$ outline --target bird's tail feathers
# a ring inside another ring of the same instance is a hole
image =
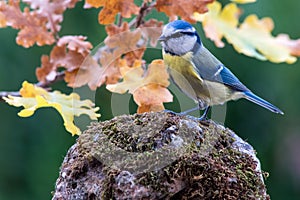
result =
[[[284,114],[280,109],[263,99],[259,97],[253,93],[249,91],[244,93],[245,94],[245,98],[250,101],[267,109],[275,113],[282,114],[282,115]]]

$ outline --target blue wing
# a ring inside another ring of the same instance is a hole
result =
[[[215,78],[214,76],[212,80],[215,81],[222,83],[229,86],[234,89],[240,91],[248,91],[249,89],[239,81],[239,80],[229,69],[224,66],[222,66],[222,70],[221,68],[220,72],[218,76],[217,73]]]
[[[200,76],[205,80],[222,83],[228,86],[234,90],[241,91],[249,91],[249,89],[239,81],[239,79],[227,68],[213,55],[204,47],[202,46],[198,51],[194,53],[192,60],[193,63]]]

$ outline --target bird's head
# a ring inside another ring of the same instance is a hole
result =
[[[160,41],[163,48],[165,52],[176,55],[182,55],[187,53],[191,51],[195,48],[195,45],[201,45],[201,43],[200,38],[195,29],[192,25],[185,21],[181,20],[176,20],[174,21],[169,23],[164,27],[161,35],[158,40]]]

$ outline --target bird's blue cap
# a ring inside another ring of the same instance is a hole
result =
[[[187,29],[191,29],[193,28],[191,24],[183,20],[176,20],[174,21],[169,23],[169,26],[173,27],[175,29],[184,29],[182,30]]]

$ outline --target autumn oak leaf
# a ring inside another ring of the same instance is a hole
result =
[[[172,95],[167,88],[161,86],[157,84],[148,84],[148,85],[138,88],[133,94],[134,101],[137,103],[138,107],[137,113],[142,113],[151,111],[156,112],[164,110],[164,107],[163,102],[171,102],[173,99]]]
[[[106,28],[107,34],[108,32],[108,36],[104,41],[104,42],[108,48],[113,49],[113,53],[116,59],[124,55],[124,57],[127,61],[129,66],[130,65],[134,65],[132,64],[137,60],[141,60],[143,56],[146,49],[146,41],[142,39],[142,33],[141,29],[137,29],[130,32],[127,22],[123,23],[121,27],[119,27],[115,25],[108,25]]]
[[[158,39],[160,36],[161,35],[164,23],[155,19],[150,19],[141,25],[140,27],[142,34],[145,39],[150,40],[150,44],[152,47],[156,47],[156,46]]]
[[[0,3],[0,27],[10,26],[15,29],[20,29],[20,30],[16,39],[17,44],[27,48],[33,46],[35,43],[40,46],[53,44],[55,40],[53,33],[49,31],[46,26],[47,19],[42,14],[34,12],[30,12],[29,8],[25,7],[23,13],[20,9],[19,1],[15,1],[11,0],[8,4],[2,1]]]
[[[104,51],[101,55],[100,65],[95,58],[91,56],[87,56],[81,65],[81,67],[76,70],[71,71],[65,73],[65,79],[69,86],[74,88],[83,86],[83,85],[87,84],[91,90],[95,90],[103,84],[114,84],[118,82],[121,76],[119,69],[120,65],[120,59],[112,60],[111,54]]]
[[[65,128],[69,132],[73,135],[80,135],[81,133],[80,129],[74,124],[74,116],[79,116],[85,114],[89,116],[91,120],[96,120],[101,115],[96,113],[99,109],[99,107],[94,107],[94,103],[89,100],[80,100],[79,94],[73,93],[69,95],[65,95],[58,91],[49,92],[42,88],[35,86],[31,84],[26,81],[24,81],[20,90],[21,97],[12,96],[4,97],[2,98],[10,105],[18,107],[22,106],[25,108],[17,114],[21,117],[28,117],[32,116],[37,109],[45,107],[52,107],[57,110],[63,119]]]
[[[139,10],[139,7],[135,5],[133,0],[86,0],[86,3],[91,6],[96,8],[103,7],[103,8],[99,13],[98,20],[100,24],[110,24],[114,23],[115,19],[115,17],[119,12],[123,18],[130,18],[132,14],[138,14]]]
[[[61,29],[60,24],[63,20],[63,15],[64,11],[68,8],[73,8],[78,1],[79,0],[42,0],[44,1],[36,0],[23,0],[29,7],[25,6],[23,11],[21,10],[20,5],[20,1],[10,0],[8,2],[0,1],[0,27],[10,26],[15,29],[20,29],[20,30],[16,39],[17,44],[21,45],[27,48],[32,46],[36,44],[40,46],[53,44],[55,41],[54,35]]]
[[[291,40],[287,35],[281,34],[276,37],[272,36],[271,32],[274,28],[274,24],[271,18],[264,18],[260,19],[254,14],[247,16],[243,22],[239,24],[239,19],[240,9],[233,3],[227,4],[222,10],[220,2],[215,2],[209,5],[208,4],[209,12],[202,15],[195,14],[195,18],[202,22],[206,36],[215,42],[216,46],[221,47],[225,45],[222,40],[223,36],[231,44],[232,44],[235,50],[248,56],[263,60],[268,60],[276,63],[285,62],[290,64],[296,62],[296,56],[299,56],[300,40]]]
[[[42,65],[36,69],[36,74],[39,81],[42,82],[52,81],[56,76],[58,72],[58,67],[62,67],[66,69],[66,73],[74,72],[80,68],[84,60],[89,54],[92,48],[92,46],[89,42],[85,41],[87,37],[81,36],[64,36],[59,39],[56,46],[54,46],[49,56],[43,55],[41,59]],[[72,86],[72,83],[68,80],[75,80],[75,78],[71,78],[69,75],[68,79],[64,79],[69,83],[69,86]],[[77,74],[71,73],[75,76]]]
[[[33,11],[34,12],[40,13],[46,17],[47,19],[46,27],[50,30],[55,33],[59,31],[61,28],[60,24],[63,20],[63,14],[66,9],[70,8],[74,8],[76,4],[76,3],[81,0],[41,0],[22,0],[23,2],[28,4]]]
[[[183,20],[189,21],[187,22],[195,23],[196,21],[193,16],[194,12],[200,13],[204,13],[208,11],[207,4],[211,3],[215,0],[157,0],[155,8],[160,12],[164,12],[167,16],[169,16],[171,20],[175,20],[179,15]]]
[[[256,0],[230,0],[233,2],[243,4],[256,2]]]
[[[115,84],[108,84],[106,88],[112,92],[124,94],[127,91],[133,95],[135,102],[139,105],[138,111],[139,113],[144,112],[164,110],[163,102],[172,102],[172,96],[167,87],[169,84],[168,80],[169,76],[162,60],[155,60],[148,66],[148,70],[145,72],[142,67],[137,65],[131,68],[126,67],[120,70],[123,76],[123,81],[119,83]]]

